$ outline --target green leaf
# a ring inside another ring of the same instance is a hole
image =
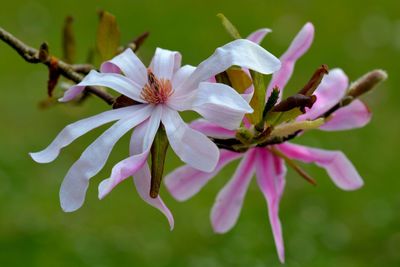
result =
[[[158,196],[162,179],[166,155],[167,150],[169,145],[167,137],[164,126],[161,123],[157,132],[153,143],[151,149],[151,158],[152,162],[151,167],[151,182],[150,195],[152,198],[156,198]]]
[[[100,59],[102,62],[110,59],[115,56],[117,52],[120,45],[120,32],[116,20],[115,16],[105,11],[101,11],[99,14],[99,21],[97,33],[97,37],[96,44],[97,50],[100,56]]]
[[[239,32],[235,26],[223,15],[225,14],[220,13],[216,15],[218,16],[217,17],[221,19],[222,24],[230,36],[235,39],[240,39],[243,37],[241,37]]]
[[[253,81],[254,89],[254,94],[250,102],[250,106],[254,109],[254,112],[250,114],[246,114],[252,124],[255,124],[261,121],[262,118],[265,101],[266,89],[266,83],[264,79],[264,75],[255,71],[251,70],[250,69],[250,73]]]
[[[295,133],[298,131],[302,131],[307,130],[316,129],[318,128],[325,123],[325,119],[321,118],[312,121],[311,120],[299,121],[292,122],[279,125],[274,128],[271,134],[272,137],[285,137]]]
[[[244,93],[246,89],[247,89],[252,85],[252,81],[248,74],[238,67],[230,67],[226,72],[229,78],[232,87],[239,93]]]
[[[282,123],[291,121],[295,119],[299,116],[303,114],[303,112],[299,109],[301,108],[294,108],[290,110],[283,112],[271,112],[267,114],[266,121],[268,125],[276,126]]]

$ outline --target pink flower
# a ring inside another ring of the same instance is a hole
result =
[[[220,159],[214,171],[209,173],[202,172],[189,166],[183,166],[168,175],[165,179],[166,186],[170,192],[176,199],[183,201],[191,197],[195,194],[226,165],[236,159],[243,158],[231,179],[218,194],[211,212],[211,221],[214,231],[218,233],[224,233],[228,231],[235,225],[240,213],[245,195],[251,179],[255,172],[258,186],[266,199],[269,217],[276,246],[280,261],[284,263],[284,248],[281,225],[278,214],[280,201],[285,185],[286,168],[282,159],[271,152],[270,147],[253,147],[243,154],[221,149]],[[314,163],[325,169],[334,183],[343,190],[355,190],[363,185],[363,181],[351,163],[341,151],[329,151],[287,143],[271,146],[289,158],[308,163]],[[334,69],[325,77],[315,93],[318,101],[298,120],[314,119],[328,110],[343,97],[348,86],[348,79],[341,69]],[[272,80],[268,87],[267,96],[271,93],[273,86],[283,89],[291,76],[297,59],[303,55],[309,48],[312,42],[314,34],[314,29],[312,23],[307,23],[297,35],[286,52],[280,58],[282,65],[281,69],[273,75]],[[333,118],[320,128],[327,131],[342,130],[361,127],[368,123],[371,115],[365,105],[360,100],[355,100],[352,104],[334,113]],[[236,132],[200,119],[191,124],[192,128],[202,132],[207,135],[218,138],[233,138]]]
[[[138,102],[139,104],[105,112],[69,125],[63,129],[51,144],[43,151],[30,154],[36,162],[43,163],[50,162],[57,158],[61,149],[92,129],[113,121],[117,121],[87,148],[69,170],[62,184],[60,192],[61,205],[64,211],[70,212],[80,208],[84,201],[90,178],[94,176],[103,168],[114,145],[125,134],[135,127],[131,140],[130,151],[131,156],[121,161],[113,167],[110,178],[104,180],[99,186],[99,198],[103,198],[120,182],[133,175],[135,184],[139,194],[144,200],[164,213],[173,228],[173,217],[159,196],[153,199],[149,195],[151,177],[147,163],[147,158],[156,133],[161,123],[164,125],[169,142],[172,148],[182,161],[199,170],[210,173],[215,167],[219,158],[219,149],[202,133],[189,127],[179,115],[179,111],[193,110],[199,113],[206,120],[228,129],[234,129],[238,127],[245,114],[253,111],[246,101],[230,87],[226,85],[206,82],[211,77],[225,70],[232,65],[238,65],[267,74],[276,71],[280,66],[280,61],[261,47],[247,40],[236,40],[217,49],[213,55],[201,63],[197,68],[187,65],[181,67],[181,53],[157,48],[149,68],[146,68],[136,55],[129,49],[101,66],[101,73],[93,70],[85,77],[83,81],[67,90],[60,101],[69,101],[82,92],[86,86],[101,86],[108,87]]]

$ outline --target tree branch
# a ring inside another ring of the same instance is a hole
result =
[[[71,65],[53,56],[48,53],[48,47],[46,43],[42,44],[39,50],[34,48],[27,45],[7,31],[0,27],[0,39],[11,47],[26,61],[30,63],[36,64],[40,63],[50,67],[50,64],[57,62],[57,68],[61,75],[70,80],[76,83],[82,81],[83,77],[81,74],[74,70],[74,66]],[[85,91],[94,95],[100,98],[104,101],[109,105],[113,104],[115,100],[113,96],[105,92],[94,87],[86,87]]]

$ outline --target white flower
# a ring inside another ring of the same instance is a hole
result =
[[[51,162],[57,157],[61,149],[89,131],[111,121],[117,121],[87,148],[69,170],[62,184],[60,192],[61,205],[64,211],[74,211],[82,206],[90,178],[97,174],[105,164],[112,149],[118,140],[131,129],[136,128],[131,139],[131,155],[114,166],[110,178],[104,180],[99,187],[99,197],[102,198],[112,190],[118,183],[132,175],[138,192],[145,201],[159,209],[166,215],[172,228],[173,220],[171,213],[160,198],[150,198],[149,193],[151,179],[147,159],[155,135],[161,123],[163,124],[171,147],[182,161],[199,170],[207,172],[213,171],[219,159],[219,149],[204,134],[191,128],[183,121],[178,112],[186,110],[194,110],[206,120],[228,129],[236,129],[240,124],[245,113],[251,113],[252,109],[239,94],[227,85],[207,82],[208,79],[234,65],[254,70],[266,74],[272,73],[280,68],[280,61],[261,47],[247,40],[236,40],[217,49],[213,55],[195,67],[187,65],[181,67],[181,57],[180,53],[157,48],[149,68],[146,68],[136,55],[129,49],[101,66],[101,73],[93,70],[85,77],[83,81],[67,90],[60,101],[69,101],[82,92],[86,86],[102,86],[110,88],[140,103],[139,104],[105,112],[69,125],[63,129],[51,144],[43,151],[31,154],[32,158],[39,163]]]

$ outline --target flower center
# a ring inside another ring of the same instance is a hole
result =
[[[147,101],[148,103],[159,104],[165,103],[168,99],[168,97],[172,95],[173,91],[172,86],[170,81],[165,79],[158,79],[154,74],[150,68],[147,69],[148,82],[143,88],[141,92],[141,98]]]

